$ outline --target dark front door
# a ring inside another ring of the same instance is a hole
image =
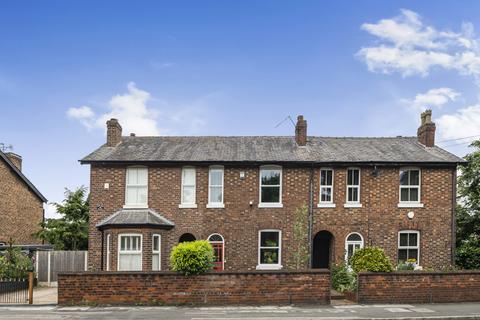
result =
[[[330,262],[332,242],[333,237],[331,233],[327,231],[319,231],[315,236],[313,242],[312,268],[330,268]]]

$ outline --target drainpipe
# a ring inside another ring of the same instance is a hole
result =
[[[313,215],[313,191],[314,169],[314,165],[312,162],[310,170],[309,187],[309,194],[308,215],[308,236],[309,256],[310,268],[312,268],[313,264],[313,247],[312,243]]]
[[[457,169],[455,168],[452,173],[452,215],[451,228],[452,232],[451,237],[451,262],[453,266],[455,264],[456,246],[456,216],[457,192],[456,188],[457,180]]]

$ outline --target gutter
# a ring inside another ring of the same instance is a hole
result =
[[[453,266],[455,264],[456,248],[456,216],[457,194],[457,170],[455,169],[452,173],[452,211],[451,232],[451,262]]]

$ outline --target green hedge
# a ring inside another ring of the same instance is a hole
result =
[[[349,263],[355,273],[366,271],[375,272],[389,272],[393,271],[393,266],[390,260],[385,253],[383,249],[376,247],[364,247],[366,248],[359,249],[355,251],[354,255],[350,258]]]
[[[203,240],[199,240],[197,241],[180,243],[173,248],[170,257],[170,265],[172,270],[188,275],[201,274],[213,268],[214,256],[214,252],[210,242]]]

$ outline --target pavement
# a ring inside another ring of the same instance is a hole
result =
[[[418,320],[423,319],[449,319],[453,320],[468,319],[480,319],[480,303],[461,303],[459,304],[440,304],[408,305],[404,304],[392,305],[351,305],[329,306],[289,306],[241,307],[199,307],[195,308],[185,307],[60,307],[49,305],[36,305],[0,306],[0,319],[63,319],[157,319],[190,320],[242,320],[246,319],[267,320],[305,320],[356,319],[392,319],[399,320],[414,319]]]
[[[36,305],[56,305],[57,303],[57,288],[55,287],[36,287],[35,289],[34,287],[33,300],[33,304]]]

